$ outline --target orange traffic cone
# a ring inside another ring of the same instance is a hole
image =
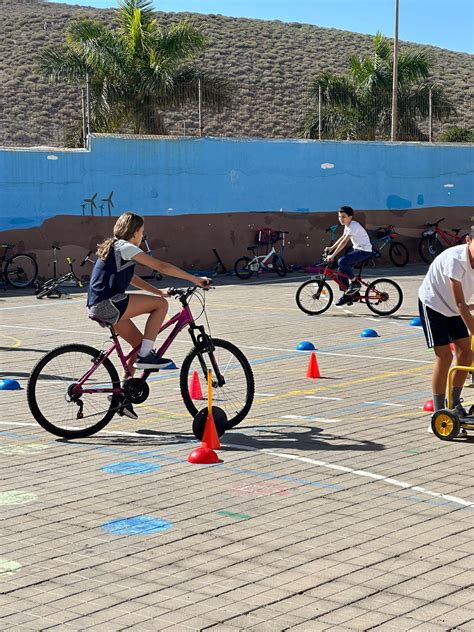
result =
[[[212,371],[208,368],[207,384],[208,382],[208,412],[203,434],[202,445],[201,447],[208,448],[212,450],[220,449],[220,443],[216,428],[212,410]]]
[[[196,464],[213,464],[219,462],[218,455],[213,451],[220,448],[220,443],[215,424],[212,412],[212,371],[208,369],[207,383],[208,381],[208,411],[201,446],[193,450],[188,457],[188,462]],[[193,379],[195,374],[200,391],[200,388],[197,372],[194,372]]]
[[[197,371],[194,371],[192,377],[190,381],[189,390],[190,395],[193,400],[204,400],[203,396],[199,378]]]
[[[209,412],[207,417],[202,440],[202,447],[209,448],[212,450],[217,450],[221,447],[212,412]]]
[[[315,353],[313,351],[311,354],[306,376],[308,378],[320,378],[321,376],[318,364]]]

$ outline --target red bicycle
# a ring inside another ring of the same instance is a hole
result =
[[[461,228],[452,228],[451,231],[442,229],[438,226],[446,218],[441,218],[435,222],[427,224],[427,228],[423,233],[418,245],[418,249],[420,256],[426,263],[430,263],[445,249],[449,247],[461,244],[466,242],[467,233],[460,236]]]
[[[106,351],[82,344],[68,344],[57,347],[41,358],[31,373],[27,388],[27,398],[30,409],[37,422],[50,433],[67,439],[88,437],[104,428],[123,404],[122,398],[133,404],[143,403],[148,398],[150,390],[147,380],[151,370],[144,370],[139,377],[129,378],[122,387],[116,368],[109,357],[115,351],[124,370],[127,374],[127,361],[139,348],[132,349],[128,355],[124,354],[118,335],[111,324],[96,318],[91,318],[110,330],[112,344]],[[170,288],[169,293],[181,302],[183,309],[162,326],[160,332],[175,325],[157,353],[162,357],[179,333],[188,327],[193,347],[183,361],[179,378],[181,394],[187,410],[194,417],[198,411],[190,393],[190,380],[195,370],[206,385],[208,369],[212,370],[213,403],[223,409],[227,417],[226,429],[234,427],[246,417],[253,403],[255,387],[251,366],[242,351],[228,341],[211,337],[202,325],[196,324],[188,302],[199,288],[191,287],[186,289]],[[201,307],[205,314],[205,299],[201,298]]]
[[[347,275],[333,268],[338,264],[334,262],[328,263],[324,254],[322,262],[316,266],[316,276],[305,282],[298,288],[296,295],[296,303],[303,312],[310,315],[319,315],[328,310],[333,301],[333,291],[327,280],[334,281],[343,292],[346,288],[349,281]],[[353,268],[358,272],[355,278],[361,285],[361,290],[355,294],[350,296],[350,301],[346,305],[358,302],[365,303],[372,312],[378,315],[391,315],[399,309],[403,301],[403,294],[399,285],[391,279],[381,278],[368,282],[362,279],[362,269],[375,257],[372,255]],[[342,278],[347,280],[346,285],[341,282]]]

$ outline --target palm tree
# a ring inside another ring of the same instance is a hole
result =
[[[228,87],[222,79],[198,71],[191,64],[195,57],[204,51],[206,44],[204,36],[194,27],[186,21],[179,22],[166,29],[160,27],[153,15],[152,0],[118,0],[118,8],[115,12],[115,28],[111,29],[101,22],[85,19],[74,21],[67,29],[65,46],[47,48],[39,57],[39,71],[52,82],[90,82],[91,129],[96,132],[114,132],[126,128],[131,129],[133,133],[162,134],[166,132],[163,113],[168,107],[179,107],[189,101],[197,101],[199,79],[203,104],[209,108],[220,111],[230,100]]]
[[[343,76],[327,72],[312,81],[309,88],[310,97],[317,101],[321,89],[322,101],[322,114],[320,123],[317,108],[311,109],[304,119],[298,131],[306,138],[318,138],[320,124],[324,138],[370,140],[390,137],[392,76],[393,65],[390,43],[378,32],[373,41],[373,56],[351,57],[349,73]],[[426,49],[402,52],[398,58],[398,129],[397,138],[401,140],[423,140],[427,138],[419,126],[429,115],[429,94],[431,90],[433,119],[443,120],[455,113],[455,109],[441,88],[435,84],[431,76],[431,60]]]

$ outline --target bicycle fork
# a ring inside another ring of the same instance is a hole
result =
[[[212,367],[213,378],[212,383],[213,387],[221,387],[225,384],[225,380],[216,361],[214,354],[215,347],[211,337],[205,331],[203,326],[193,325],[195,326],[190,327],[189,332],[195,348],[202,344],[208,352],[209,357]],[[202,353],[198,352],[197,356],[204,376],[207,381],[208,369]],[[197,330],[200,332],[196,335],[193,330]]]

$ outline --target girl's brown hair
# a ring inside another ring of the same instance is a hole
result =
[[[138,229],[142,227],[144,223],[144,219],[140,216],[132,212],[125,212],[119,217],[114,226],[113,232],[114,236],[113,238],[109,238],[97,245],[97,256],[103,260],[106,260],[112,249],[114,244],[119,238],[127,241],[131,239]]]

